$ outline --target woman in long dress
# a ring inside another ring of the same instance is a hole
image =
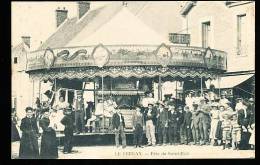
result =
[[[50,127],[49,126],[50,122],[49,117],[49,113],[48,109],[45,109],[44,112],[42,119],[39,121],[39,125],[42,129],[43,130],[41,142],[40,157],[43,159],[53,159],[58,158],[58,148],[57,144],[56,133],[54,129]]]
[[[16,112],[12,112],[12,135],[11,139],[12,137],[11,141],[13,142],[18,141],[20,140],[20,136],[18,130],[16,126],[17,124],[17,117],[15,113]]]
[[[37,124],[36,119],[37,118],[33,117],[33,110],[31,107],[27,107],[26,110],[26,117],[21,120],[21,123],[20,128],[22,132],[22,135],[20,145],[19,154],[19,158],[24,159],[35,159],[39,158],[39,151],[38,142],[39,132]]]

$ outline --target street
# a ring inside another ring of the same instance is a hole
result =
[[[181,145],[175,146],[159,146],[153,147],[135,148],[132,146],[128,146],[124,149],[113,146],[77,146],[73,148],[73,151],[77,151],[70,154],[62,154],[62,146],[59,147],[59,159],[191,159],[210,158],[208,159],[215,158],[255,158],[255,150],[238,150],[240,151],[230,149],[222,150],[222,146],[197,146],[189,145],[191,146]],[[19,147],[19,142],[14,142],[12,148],[12,159],[16,159],[18,157]]]

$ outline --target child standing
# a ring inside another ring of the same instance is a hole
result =
[[[236,150],[240,149],[238,148],[241,138],[241,127],[238,123],[238,120],[237,113],[234,113],[232,116],[231,127],[232,125],[232,132],[231,130],[232,138],[232,146],[233,150],[238,149]]]
[[[223,149],[228,148],[229,148],[229,147],[228,143],[229,145],[231,138],[231,121],[229,119],[229,115],[225,113],[224,115],[223,113],[223,121],[221,126],[222,128],[222,133],[223,133],[222,137],[223,145]]]

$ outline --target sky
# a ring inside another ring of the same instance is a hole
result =
[[[31,36],[31,50],[37,49],[41,42],[44,42],[56,29],[55,11],[58,7],[62,8],[65,7],[68,11],[68,18],[76,17],[77,13],[77,2],[12,2],[11,9],[11,37],[12,41],[11,42],[12,46],[15,46],[22,42],[21,36]],[[92,1],[90,8],[93,9],[97,8],[111,2],[99,1]]]

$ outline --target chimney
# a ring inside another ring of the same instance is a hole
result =
[[[90,8],[90,2],[88,1],[78,1],[78,19],[79,19],[86,13],[87,13]]]
[[[128,5],[127,1],[123,1],[122,4],[124,7],[127,7]]]
[[[26,44],[30,49],[30,38],[32,37],[28,36],[23,36],[21,37],[24,44]]]
[[[67,18],[68,14],[68,10],[65,9],[65,7],[62,9],[59,8],[59,6],[57,10],[56,8],[56,26],[59,27]]]

